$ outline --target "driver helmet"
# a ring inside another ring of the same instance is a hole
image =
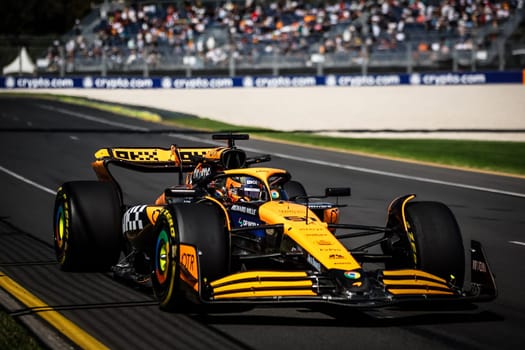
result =
[[[241,187],[240,191],[242,191],[241,196],[242,194],[242,199],[246,201],[256,201],[261,199],[261,189],[259,185],[257,184],[246,184]]]
[[[262,194],[262,185],[259,180],[252,178],[239,178],[239,182],[231,180],[230,184],[227,184],[228,191],[228,195],[233,202],[242,201],[246,202],[251,201],[256,201],[261,200]]]

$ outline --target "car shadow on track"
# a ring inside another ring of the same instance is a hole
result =
[[[321,325],[325,327],[359,327],[363,328],[407,326],[414,325],[430,325],[456,323],[502,322],[505,318],[493,312],[485,310],[480,310],[475,306],[459,310],[447,310],[443,311],[433,310],[377,310],[369,311],[349,310],[344,308],[316,310],[306,309],[295,309],[296,316],[271,315],[271,311],[266,314],[259,314],[255,315],[249,312],[231,314],[225,313],[203,313],[191,315],[194,320],[209,325],[237,324],[248,325],[268,325],[317,327]]]

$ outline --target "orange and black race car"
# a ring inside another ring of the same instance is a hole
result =
[[[286,170],[259,166],[271,158],[267,154],[250,158],[234,141],[248,139],[248,134],[213,134],[213,140],[227,140],[228,145],[224,147],[116,148],[105,148],[97,151],[92,165],[99,181],[78,181],[64,183],[57,192],[54,213],[54,244],[57,258],[64,271],[111,271],[116,278],[129,280],[152,288],[162,309],[171,310],[187,305],[236,304],[254,305],[300,303],[304,305],[333,304],[363,308],[402,306],[415,302],[489,301],[495,298],[497,293],[494,279],[480,243],[472,240],[466,255],[459,227],[451,210],[442,203],[414,201],[415,195],[409,194],[393,200],[389,206],[385,226],[368,226],[340,223],[339,197],[350,196],[350,188],[326,188],[324,194],[312,197]],[[144,172],[179,172],[179,185],[167,188],[152,203],[124,204],[122,189],[109,169],[111,165]],[[360,245],[348,244],[352,238],[360,238]],[[337,198],[333,204],[327,198]]]

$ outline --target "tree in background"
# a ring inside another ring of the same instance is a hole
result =
[[[51,43],[73,28],[77,19],[81,19],[89,13],[94,5],[104,2],[104,0],[0,0],[0,67],[8,63],[16,57],[23,46],[27,48],[31,57],[35,58],[42,55]]]
[[[92,5],[103,2],[103,0],[2,0],[0,7],[0,35],[17,37],[27,35],[62,35],[74,26],[75,20],[84,17],[92,9]]]

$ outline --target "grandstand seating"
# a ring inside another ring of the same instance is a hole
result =
[[[233,65],[239,69],[294,68],[322,66],[326,68],[357,67],[409,67],[435,68],[454,59],[456,64],[470,65],[473,59],[479,64],[494,61],[503,42],[523,19],[522,0],[366,0],[316,1],[301,0],[289,1],[220,1],[189,2],[158,0],[154,2],[133,1],[134,6],[127,6],[121,2],[112,2],[108,8],[103,5],[81,22],[81,26],[49,49],[47,54],[48,66],[44,70],[58,70],[57,65],[65,64],[65,70],[70,73],[96,71],[111,72],[142,71],[146,66],[148,70],[170,71],[180,69],[225,69]]]

